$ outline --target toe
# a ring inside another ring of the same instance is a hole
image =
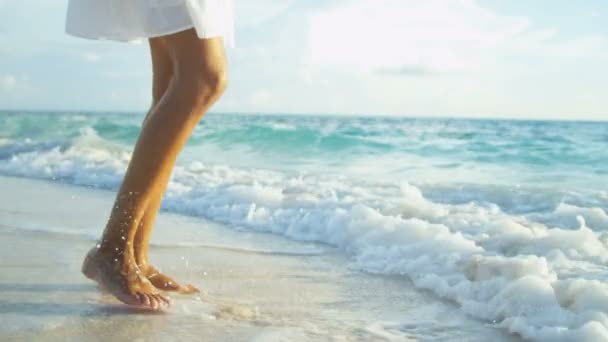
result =
[[[157,297],[157,298],[163,307],[168,307],[171,305],[171,301],[169,298],[159,294],[155,296]]]
[[[151,307],[151,305],[150,300],[148,296],[144,294],[139,294],[137,295],[140,300],[142,306]]]
[[[160,306],[160,304],[158,300],[155,295],[149,294],[145,295],[149,298],[150,303],[150,307],[155,310],[158,310]]]
[[[187,284],[189,285],[187,286],[188,290],[192,293],[200,293],[200,290],[192,285],[191,284]]]
[[[182,294],[189,294],[200,293],[200,290],[192,285],[191,284],[187,284],[189,285],[182,286],[179,292]]]

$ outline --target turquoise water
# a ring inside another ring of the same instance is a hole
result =
[[[210,114],[206,116],[196,129],[184,155],[186,159],[205,161],[217,158],[230,163],[230,157],[218,155],[198,155],[199,151],[244,154],[249,159],[257,159],[259,164],[274,168],[292,165],[299,166],[311,164],[316,167],[337,166],[363,160],[394,159],[386,171],[407,176],[408,170],[429,167],[446,170],[452,177],[468,182],[466,173],[454,175],[454,170],[505,170],[505,175],[492,174],[493,181],[501,182],[504,175],[512,181],[536,183],[539,175],[550,180],[565,177],[559,183],[568,182],[573,173],[591,182],[608,174],[608,122],[572,122],[485,120],[336,117]],[[95,134],[101,143],[114,144],[128,151],[136,141],[143,115],[107,113],[5,113],[0,114],[0,138],[4,141],[0,155],[6,159],[14,151],[68,147],[84,136]],[[518,175],[512,175],[512,170],[517,170]],[[413,159],[417,164],[408,164]]]
[[[246,230],[277,234],[299,241],[313,241],[332,246],[350,258],[353,268],[367,272],[408,277],[415,286],[457,303],[468,315],[531,339],[552,340],[608,339],[608,269],[608,122],[575,122],[262,115],[208,114],[197,127],[177,163],[163,203],[164,210],[205,219]],[[95,113],[46,113],[0,112],[0,174],[115,190],[120,184],[143,119],[143,114]]]
[[[241,115],[216,113],[207,115],[195,130],[177,165],[187,165],[195,162],[239,168],[272,170],[289,174],[314,174],[343,176],[363,181],[376,178],[399,183],[405,181],[423,187],[429,195],[457,191],[462,200],[472,200],[484,193],[489,196],[495,191],[521,196],[532,195],[540,191],[554,193],[552,202],[523,205],[550,208],[566,197],[578,197],[577,201],[607,207],[601,194],[608,189],[608,122],[576,122],[485,120],[363,117],[288,116],[274,115]],[[86,113],[4,112],[0,115],[0,169],[4,174],[41,178],[53,178],[71,182],[81,174],[77,162],[87,158],[87,153],[104,154],[105,159],[96,161],[99,170],[85,169],[104,175],[109,167],[120,173],[137,138],[143,115],[122,113]],[[44,157],[58,152],[72,152],[61,156],[61,165],[74,164],[67,172],[53,172],[58,165],[45,165]],[[8,162],[23,157],[38,158],[37,168],[20,169],[26,165]],[[92,181],[84,185],[114,188],[121,178],[117,177],[109,184]],[[505,210],[517,210],[517,202],[513,205]]]
[[[181,163],[194,161],[248,168],[252,167],[289,172],[345,174],[360,178],[377,177],[395,181],[405,181],[432,187],[458,185],[473,188],[492,186],[548,188],[564,193],[573,192],[584,194],[606,188],[608,173],[608,122],[573,122],[389,118],[210,114],[199,124],[181,157]],[[139,132],[142,115],[107,113],[13,113],[0,114],[0,159],[5,161],[25,153],[43,154],[56,149],[63,150],[87,144],[117,156],[130,152]],[[9,168],[2,170],[6,174],[20,175],[20,171]]]

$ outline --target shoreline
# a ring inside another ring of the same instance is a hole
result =
[[[0,266],[0,315],[5,323],[0,330],[1,340],[51,340],[124,339],[165,340],[169,338],[187,340],[273,341],[282,340],[307,341],[402,341],[414,339],[453,339],[515,341],[519,339],[466,316],[455,304],[444,301],[424,291],[417,291],[405,277],[372,275],[349,269],[347,259],[333,248],[316,244],[296,242],[274,235],[243,231],[195,218],[161,212],[151,247],[151,257],[163,270],[181,280],[201,286],[205,293],[199,297],[173,296],[174,305],[167,314],[152,315],[135,312],[96,290],[95,285],[79,273],[81,258],[93,242],[85,238],[98,232],[113,198],[113,193],[45,181],[0,177],[0,183],[6,191],[0,201],[0,256],[4,262]],[[60,274],[48,274],[53,270],[60,270]]]

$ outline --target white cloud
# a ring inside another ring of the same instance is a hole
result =
[[[237,27],[244,27],[260,25],[262,23],[280,14],[289,8],[293,1],[294,0],[258,0],[254,1],[248,0],[237,2],[235,9],[236,11],[236,21]]]
[[[0,90],[7,91],[13,90],[17,85],[17,80],[15,76],[11,75],[3,75],[5,76],[0,76]]]
[[[608,39],[601,25],[584,30],[566,16],[550,20],[555,27],[542,27],[541,22],[547,22],[545,13],[538,13],[536,3],[517,7],[523,17],[506,16],[490,0],[236,0],[237,49],[229,49],[232,83],[217,109],[227,108],[233,111],[314,112],[386,114],[539,117],[566,116],[579,113],[605,117],[608,103],[604,94],[608,70],[604,65],[608,57]],[[134,46],[104,42],[87,41],[66,36],[63,32],[67,0],[0,0],[0,102],[18,107],[45,106],[105,109],[145,108],[149,101],[150,62],[146,44]],[[605,15],[590,4],[580,2],[585,15]],[[69,62],[76,72],[65,74],[66,66],[57,61]],[[78,85],[87,81],[95,91],[87,91]],[[24,15],[32,19],[26,28],[20,19]],[[108,62],[93,68],[85,63]],[[553,2],[545,0],[542,6],[551,7]],[[23,79],[22,74],[31,74],[32,80]],[[555,10],[565,10],[561,4],[555,4]]]
[[[526,37],[538,39],[546,39],[547,32],[541,33],[530,31],[528,18],[501,16],[477,5],[474,0],[384,0],[381,4],[376,0],[356,0],[318,14],[312,18],[310,36],[311,58],[314,63],[351,66],[364,70],[374,69],[403,71],[408,70],[424,71],[428,73],[456,71],[476,69],[491,59],[493,51],[516,37]]]

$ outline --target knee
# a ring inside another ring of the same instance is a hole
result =
[[[191,68],[187,75],[183,75],[182,79],[183,79],[196,105],[201,106],[206,106],[218,99],[226,89],[228,81],[227,71],[225,67],[221,66],[216,66],[212,67],[196,68]]]
[[[215,67],[210,70],[206,70],[201,76],[203,85],[206,91],[208,91],[213,97],[217,97],[221,96],[227,87],[228,83],[228,75],[227,71],[225,67]]]

